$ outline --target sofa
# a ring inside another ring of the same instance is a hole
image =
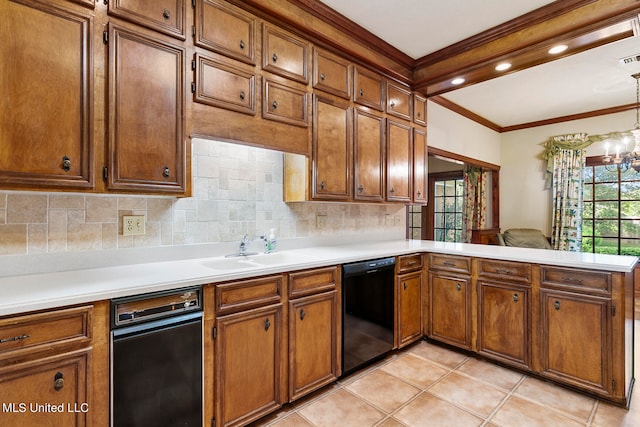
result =
[[[504,246],[510,246],[532,248],[549,249],[553,249],[553,248],[549,241],[540,230],[527,228],[511,228],[497,235],[498,244]]]

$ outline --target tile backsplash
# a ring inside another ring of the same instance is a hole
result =
[[[139,248],[237,241],[243,234],[260,235],[275,227],[278,238],[289,238],[362,233],[396,233],[404,237],[406,208],[402,205],[390,205],[309,202],[303,203],[283,203],[283,153],[247,146],[200,139],[193,139],[193,196],[188,198],[148,196],[82,194],[78,193],[0,191],[0,255],[54,253],[126,248]],[[145,235],[122,235],[122,215],[145,215]]]

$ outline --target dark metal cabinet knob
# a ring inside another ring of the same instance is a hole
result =
[[[166,165],[163,169],[163,170],[162,174],[164,178],[169,178],[170,176],[170,168],[167,166]]]
[[[57,391],[61,390],[63,388],[64,384],[64,380],[63,375],[61,372],[57,372],[54,377],[54,389]]]
[[[457,291],[461,291],[462,287],[460,283],[457,283],[456,286]]]
[[[242,51],[245,47],[245,43],[244,40],[240,40],[240,44],[239,45],[240,49],[242,49]]]
[[[245,92],[243,91],[241,91],[240,94],[240,100],[244,100],[246,96]]]
[[[324,73],[322,73],[320,74],[320,78],[323,82],[326,78],[326,77]]]
[[[276,53],[274,52],[272,56],[272,59],[273,63],[276,63],[278,59],[278,57]]]
[[[66,172],[68,172],[70,170],[71,166],[71,161],[69,157],[68,156],[64,156],[62,159],[62,169]]]
[[[169,10],[165,8],[163,11],[163,16],[165,20],[171,19],[170,18],[170,12]]]
[[[305,318],[306,314],[305,310],[304,309],[300,309],[299,316],[301,321],[302,320]]]
[[[519,301],[519,297],[517,293],[514,293],[513,296],[513,300],[514,302],[518,302]]]
[[[270,319],[268,318],[266,318],[264,324],[264,328],[265,332],[266,330],[267,332],[271,325]]]
[[[554,308],[557,310],[561,309],[560,308],[560,303],[557,299],[554,303]]]
[[[272,106],[274,110],[276,110],[278,106],[278,104],[276,100],[275,99],[272,103]]]

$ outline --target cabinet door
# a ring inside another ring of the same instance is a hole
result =
[[[289,354],[289,396],[292,401],[335,380],[338,375],[338,343],[341,333],[338,328],[338,310],[336,290],[324,293],[289,301],[289,337],[290,341]]]
[[[241,61],[255,66],[255,46],[256,18],[243,10],[232,5],[223,0],[203,0],[195,3],[195,44],[199,46]]]
[[[479,304],[478,323],[479,327],[478,334],[478,351],[482,354],[525,369],[529,369],[531,358],[530,327],[530,313],[529,289],[525,287],[516,287],[504,284],[480,281],[478,285],[478,300]]]
[[[304,87],[295,87],[291,84],[282,84],[274,81],[267,77],[263,77],[263,109],[262,118],[277,121],[301,127],[308,127],[308,111],[309,107],[308,100],[308,93]]]
[[[263,24],[263,69],[281,76],[304,83],[308,83],[309,43],[273,26]]]
[[[108,10],[109,14],[169,35],[185,41],[185,28],[186,4],[185,0],[112,0],[108,2]]]
[[[399,275],[396,281],[396,344],[399,348],[404,346],[421,338],[422,334],[421,326],[422,322],[421,297],[422,273],[418,270],[417,272]]]
[[[386,112],[389,114],[408,120],[412,120],[412,93],[408,88],[389,82],[387,83]]]
[[[245,425],[278,408],[283,404],[283,391],[281,387],[283,354],[282,332],[282,305],[278,304],[235,314],[219,317],[217,321],[217,334],[215,346],[215,368],[216,426],[236,425]]]
[[[185,192],[184,91],[184,49],[156,38],[152,38],[109,23],[109,80],[108,173],[107,186],[109,190],[120,190],[165,193],[181,193]]]
[[[352,88],[352,69],[353,67],[349,61],[318,48],[314,46],[313,51],[313,88],[327,92],[346,99],[350,99]]]
[[[196,76],[194,101],[209,105],[243,113],[250,115],[256,115],[256,76],[253,70],[238,67],[234,65],[197,54],[195,58],[196,66]]]
[[[385,80],[380,76],[363,68],[355,67],[354,70],[354,90],[353,101],[380,111],[383,111],[385,100]]]
[[[414,128],[413,149],[413,201],[417,204],[427,204],[427,190],[428,177],[427,144],[426,133],[425,131]]]
[[[0,401],[3,405],[2,409],[1,424],[8,426],[43,426],[47,425],[66,426],[85,426],[87,422],[87,415],[90,408],[87,366],[89,366],[90,350],[82,350],[36,360],[20,364],[7,366],[0,368]]]
[[[413,120],[416,124],[425,126],[427,125],[426,120],[426,116],[427,112],[426,111],[427,101],[425,97],[415,93],[413,95]]]
[[[354,171],[355,180],[354,199],[360,200],[379,201],[384,201],[384,195],[383,185],[384,181],[384,154],[385,134],[384,119],[375,115],[356,109],[355,108],[354,118],[355,122],[354,131],[354,162],[355,166]]]
[[[339,102],[313,95],[313,136],[312,140],[313,162],[312,198],[322,200],[346,200],[350,198],[351,182],[350,166],[352,161],[351,153],[352,147],[351,109],[347,102]]]
[[[387,171],[386,175],[387,181],[386,189],[388,201],[411,202],[411,181],[413,165],[412,162],[412,138],[413,136],[411,127],[407,125],[389,120],[387,122]]]
[[[609,299],[558,291],[543,290],[540,295],[541,299],[542,369],[543,375],[589,390],[607,394],[612,390],[611,368],[611,319],[610,314],[611,304]]]
[[[7,187],[20,186],[67,189],[87,189],[93,187],[92,118],[93,95],[92,76],[92,17],[35,1],[12,2],[4,1],[0,3],[0,58],[0,185]]]
[[[430,310],[431,338],[445,342],[466,349],[471,349],[471,301],[470,282],[468,278],[448,276],[430,272]]]

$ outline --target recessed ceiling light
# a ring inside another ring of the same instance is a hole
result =
[[[465,82],[465,79],[460,77],[456,78],[451,81],[451,84],[455,85],[459,85]]]
[[[511,69],[512,64],[507,62],[505,62],[497,65],[495,68],[496,71],[504,71],[509,69],[510,67]]]
[[[566,45],[557,45],[549,49],[548,53],[551,54],[556,54],[564,52],[569,47]]]

